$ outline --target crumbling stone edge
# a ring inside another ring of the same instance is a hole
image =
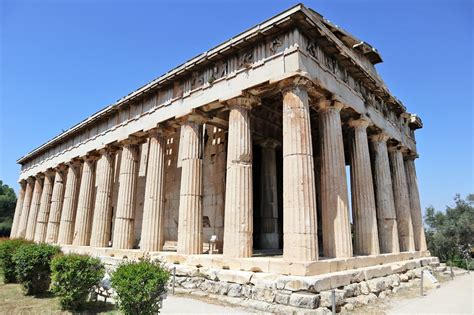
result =
[[[204,297],[237,306],[264,312],[292,314],[331,314],[331,290],[335,288],[336,296],[336,312],[350,312],[355,308],[372,302],[379,298],[384,298],[388,295],[398,292],[401,288],[419,285],[421,270],[431,270],[439,266],[439,259],[435,257],[424,257],[415,259],[356,269],[341,271],[315,276],[293,276],[256,272],[210,268],[198,266],[178,265],[167,265],[171,268],[176,267],[175,294],[188,294],[198,297]],[[116,264],[116,260],[109,257],[100,257],[110,269]]]

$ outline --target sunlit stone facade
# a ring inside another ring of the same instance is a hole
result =
[[[383,60],[374,48],[327,21],[311,9],[298,5],[188,61],[95,114],[19,159],[21,165],[19,198],[14,217],[12,236],[96,251],[129,251],[154,253],[181,259],[212,256],[214,260],[247,259],[270,256],[279,263],[316,263],[322,260],[379,257],[407,252],[425,256],[426,247],[414,161],[417,155],[414,131],[422,127],[421,119],[408,112],[402,103],[390,93],[374,67]],[[316,272],[305,270],[302,275]]]

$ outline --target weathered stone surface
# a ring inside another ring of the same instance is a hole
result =
[[[313,261],[318,259],[316,195],[314,166],[309,103],[309,97],[304,82],[298,81],[283,90],[283,175],[285,179],[283,183],[283,219],[284,241],[283,256],[286,261]]]
[[[253,274],[252,272],[233,270],[221,270],[218,275],[219,280],[222,281],[241,284],[246,284],[250,283],[250,280]]]
[[[254,287],[252,291],[252,298],[258,300],[264,301],[269,303],[273,303],[274,300],[276,295],[277,291],[273,289],[258,287]]]
[[[381,278],[377,278],[379,279],[372,279],[368,281],[367,280],[368,287],[369,285],[370,292],[374,293],[378,293],[384,290],[385,290],[386,286],[385,281]]]
[[[370,289],[367,282],[365,281],[364,281],[360,283],[360,289],[362,294],[366,295],[370,293]]]
[[[359,295],[362,293],[361,290],[361,285],[358,283],[354,283],[344,287],[343,292],[344,290],[344,297],[347,298]]]
[[[229,287],[227,294],[228,296],[233,297],[239,297],[243,294],[241,292],[242,290],[242,286],[239,284],[230,284]]]
[[[178,276],[195,277],[199,276],[200,272],[198,268],[192,266],[180,265],[175,265],[176,271],[176,275]]]
[[[252,138],[250,112],[250,107],[256,105],[254,100],[240,97],[229,101],[231,108],[229,115],[227,165],[225,193],[225,213],[223,254],[228,257],[249,257],[252,255],[253,243],[253,239],[252,235],[253,231],[253,222],[252,158]]]
[[[320,306],[323,307],[331,307],[332,305],[332,291],[324,291],[319,293],[321,298],[320,301]],[[335,303],[338,307],[339,306],[344,304],[344,291],[340,290],[335,290]]]
[[[372,255],[379,254],[379,240],[377,224],[376,211],[371,163],[370,159],[367,132],[367,128],[371,122],[365,117],[361,117],[360,119],[348,121],[353,130],[350,139],[350,168],[351,174],[352,204],[354,239],[354,253],[362,255]]]
[[[275,274],[266,273],[262,273],[258,272],[260,273],[254,273],[251,279],[250,283],[256,286],[272,288],[277,288],[277,280],[282,276]],[[283,284],[282,289],[284,286]]]
[[[186,280],[185,281],[181,283],[181,286],[187,289],[195,289],[199,287],[200,285],[204,280],[205,279],[199,278],[186,278]]]
[[[323,100],[320,104],[319,124],[320,128],[321,164],[321,195],[322,217],[323,240],[324,256],[329,257],[352,257],[352,244],[349,220],[347,183],[346,178],[343,141],[341,124],[340,111],[343,107],[342,103]]]
[[[381,253],[399,253],[399,248],[398,232],[392,182],[390,168],[387,145],[388,135],[383,133],[381,133],[371,136],[373,153],[374,178],[377,214],[380,248]]]
[[[296,292],[291,294],[289,301],[289,305],[297,307],[312,309],[318,308],[319,304],[320,296],[315,294],[303,292]]]
[[[207,279],[215,281],[218,280],[218,274],[220,271],[220,269],[208,268],[200,268],[199,271],[201,275]]]
[[[350,303],[346,303],[346,304],[342,306],[341,310],[344,312],[352,312],[354,309],[354,305]]]
[[[287,305],[289,303],[290,297],[291,294],[277,292],[275,298],[275,302],[279,304]]]

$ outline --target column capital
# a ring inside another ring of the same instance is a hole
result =
[[[36,179],[36,180],[40,180],[44,179],[45,175],[45,173],[40,172],[38,173],[34,176]]]
[[[171,128],[160,125],[157,126],[157,127],[147,130],[146,133],[148,137],[163,137],[167,136],[173,132],[174,130],[172,132]]]
[[[54,171],[57,172],[61,172],[66,170],[68,166],[66,164],[62,163],[58,165],[53,168]]]
[[[313,87],[313,83],[311,79],[307,77],[303,76],[297,76],[287,79],[283,80],[278,83],[278,85],[281,90],[282,94],[284,94],[295,89],[296,88],[304,89],[308,91],[309,90]]]
[[[55,168],[49,168],[44,172],[45,176],[49,176],[50,177],[54,176],[56,172]]]
[[[345,107],[343,103],[338,100],[334,99],[330,99],[323,97],[317,101],[317,108],[319,112],[330,111],[335,111],[339,112]]]
[[[91,152],[84,156],[80,157],[80,160],[84,162],[92,162],[97,160],[101,157],[100,156],[99,152],[95,151],[93,152]]]
[[[78,167],[82,165],[82,161],[79,158],[75,158],[69,161],[64,163],[67,167],[71,168],[76,167]]]
[[[348,123],[349,126],[355,129],[366,129],[371,123],[371,121],[367,116],[363,115],[360,118],[356,119],[350,119]]]
[[[279,146],[281,146],[281,144],[279,141],[272,139],[266,139],[256,142],[262,147],[266,148],[275,149]]]
[[[404,159],[407,160],[413,160],[413,161],[419,157],[419,155],[415,152],[412,151],[408,149],[403,153],[405,153],[404,155]]]
[[[29,184],[33,184],[36,179],[34,176],[29,176],[26,180],[27,183]]]
[[[113,155],[120,149],[118,146],[114,145],[106,145],[106,146],[97,150],[97,153],[100,155],[98,156],[109,155]]]
[[[241,107],[245,108],[250,109],[253,107],[261,104],[261,100],[257,97],[248,93],[243,93],[242,95],[231,99],[225,102],[229,108],[236,107]]]
[[[22,187],[26,185],[27,184],[27,180],[26,179],[22,179],[17,182],[22,186]]]
[[[117,144],[119,147],[123,147],[127,146],[129,147],[138,145],[144,142],[145,142],[143,138],[131,135],[130,136],[117,142]]]
[[[190,123],[195,123],[202,124],[206,123],[209,119],[204,112],[201,111],[197,109],[193,109],[188,112],[174,118],[177,124],[182,125]]]
[[[383,132],[380,132],[375,134],[369,135],[369,139],[374,142],[387,142],[390,138],[390,137],[387,133]]]

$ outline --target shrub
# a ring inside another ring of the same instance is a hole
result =
[[[13,256],[13,260],[15,264],[15,268],[17,279],[22,285],[26,295],[45,293],[48,289],[51,281],[50,276],[51,275],[50,264],[52,257],[60,252],[59,247],[41,243],[43,244],[27,244],[20,247]]]
[[[118,297],[119,308],[126,314],[155,314],[159,312],[161,296],[167,291],[167,284],[170,276],[168,271],[158,262],[154,262],[147,259],[137,262],[126,262],[120,265],[112,275],[111,280],[112,286]]]
[[[0,266],[4,273],[4,283],[12,283],[16,282],[15,264],[12,259],[13,254],[15,253],[20,246],[27,244],[31,244],[32,242],[21,239],[8,239],[0,242]]]
[[[94,286],[98,284],[103,277],[105,272],[104,266],[99,259],[84,255],[71,254],[69,255],[59,255],[54,258],[51,263],[52,279],[52,283],[51,290],[55,295],[59,296],[60,305],[64,309],[76,310],[81,308],[85,303],[89,294]]]

